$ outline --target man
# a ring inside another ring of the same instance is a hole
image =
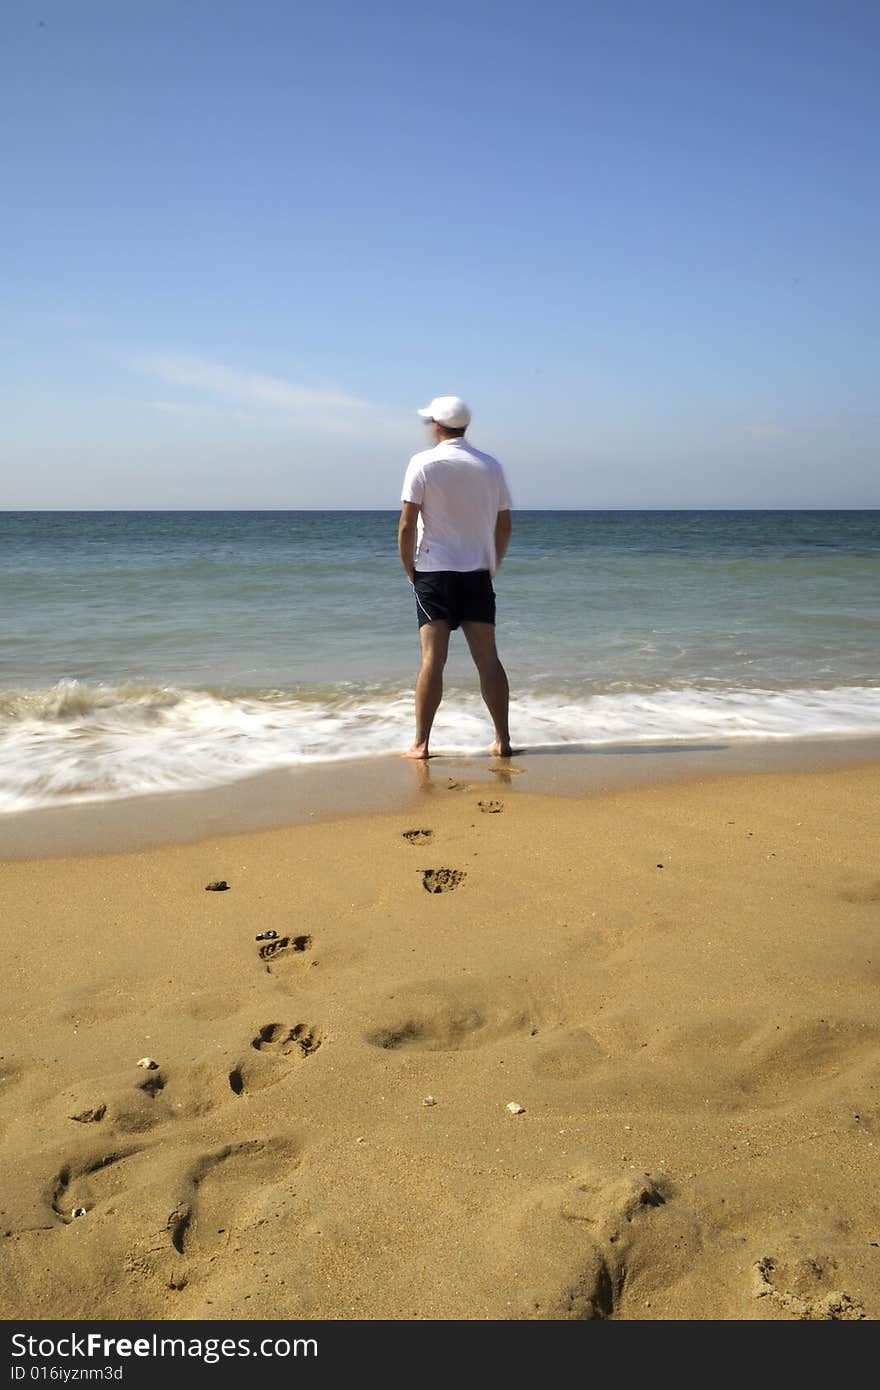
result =
[[[428,759],[431,727],[442,697],[443,675],[451,632],[461,626],[480,677],[481,692],[495,727],[494,755],[511,756],[508,722],[509,686],[495,643],[495,593],[491,582],[508,548],[511,531],[511,497],[501,464],[473,447],[464,437],[472,416],[460,397],[438,397],[419,412],[435,445],[412,456],[405,474],[398,539],[400,558],[415,593],[422,656],[415,697],[416,739],[407,756],[413,759]]]

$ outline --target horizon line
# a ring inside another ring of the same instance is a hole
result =
[[[304,507],[298,508],[276,507],[237,507],[215,508],[183,507],[121,507],[99,508],[65,507],[28,507],[0,508],[0,515],[61,514],[101,515],[134,514],[168,515],[173,514],[225,515],[230,514],[354,514],[397,514],[398,506],[390,507]],[[514,514],[535,513],[564,514],[575,513],[656,512],[825,512],[829,511],[854,512],[869,512],[880,511],[880,506],[818,506],[801,506],[657,507],[519,507],[511,509]]]

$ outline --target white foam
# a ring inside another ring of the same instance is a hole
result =
[[[65,680],[45,691],[0,691],[0,812],[218,785],[265,770],[358,757],[389,755],[405,748],[412,737],[413,691],[337,693],[324,701],[279,691],[229,697],[205,691],[134,686],[92,686]],[[880,686],[840,686],[826,689],[684,688],[650,690],[618,687],[573,696],[528,692],[512,698],[511,727],[516,747],[597,746],[715,740],[779,739],[880,734]],[[468,755],[486,752],[492,729],[478,695],[449,689],[436,720],[431,749]]]

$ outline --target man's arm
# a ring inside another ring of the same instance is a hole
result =
[[[419,503],[403,501],[398,532],[398,545],[401,561],[410,583],[413,583],[414,569],[414,553],[417,530],[417,520],[421,507]]]
[[[498,512],[496,519],[494,540],[496,557],[496,569],[499,568],[508,548],[512,530],[511,510],[506,509]]]

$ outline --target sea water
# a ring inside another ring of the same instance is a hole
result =
[[[97,512],[0,512],[0,811],[213,785],[272,768],[396,753],[411,743],[418,636],[414,597],[396,554],[396,511]],[[511,730],[515,746],[526,749],[880,734],[880,511],[515,511],[511,548],[496,578],[498,646],[512,685]],[[431,749],[459,753],[486,751],[492,734],[462,633],[455,633]]]

